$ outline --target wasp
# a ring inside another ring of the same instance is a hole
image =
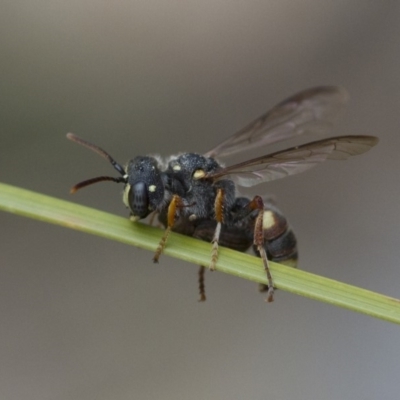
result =
[[[172,231],[213,243],[209,268],[214,271],[217,263],[219,245],[245,252],[252,246],[255,254],[261,258],[266,273],[268,284],[263,287],[267,292],[267,301],[272,302],[274,298],[274,285],[267,260],[285,263],[296,268],[298,257],[296,238],[285,217],[274,204],[257,195],[253,199],[238,195],[238,186],[249,187],[305,171],[326,160],[342,160],[354,155],[362,154],[377,144],[378,138],[371,136],[340,136],[311,142],[225,167],[216,159],[312,133],[323,133],[330,128],[349,96],[343,87],[323,86],[305,90],[285,100],[203,155],[195,153],[184,153],[171,157],[164,162],[158,157],[138,156],[130,160],[125,168],[105,151],[71,133],[67,133],[67,138],[92,150],[107,159],[120,175],[119,177],[101,176],[80,182],[71,189],[73,193],[82,188],[101,181],[111,181],[124,184],[123,202],[130,211],[130,218],[135,221],[157,214],[159,222],[166,228],[153,258],[157,263]],[[205,301],[204,277],[205,267],[200,265],[199,276],[200,301]]]

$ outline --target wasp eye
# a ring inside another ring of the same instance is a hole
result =
[[[206,174],[204,170],[202,169],[197,169],[193,174],[193,178],[195,179],[199,179],[204,178]]]
[[[145,182],[138,182],[131,186],[128,193],[128,203],[131,210],[134,216],[141,218],[145,218],[149,213],[149,202],[148,191]]]

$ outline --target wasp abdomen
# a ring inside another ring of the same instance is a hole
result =
[[[297,240],[285,217],[280,212],[275,206],[266,206],[263,213],[263,222],[262,229],[263,227],[264,246],[269,260],[282,263],[293,267],[297,266],[298,253],[297,248]],[[254,250],[257,255],[259,253],[256,246],[254,246]]]
[[[267,252],[268,258],[272,261],[279,262],[293,267],[297,266],[298,255],[297,246],[297,241],[295,236],[292,230],[289,227],[288,230],[280,236],[270,241],[265,241],[265,247]]]

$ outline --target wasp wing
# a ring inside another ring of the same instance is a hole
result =
[[[227,156],[241,151],[245,151],[255,147],[264,146],[305,134],[310,133],[321,133],[326,131],[331,127],[339,112],[348,99],[348,95],[345,89],[341,87],[329,86],[322,86],[309,89],[298,93],[282,102],[255,120],[235,134],[204,155],[208,157]]]
[[[318,141],[312,142],[268,155],[260,157],[228,167],[222,169],[205,177],[215,180],[228,176],[232,180],[240,186],[248,187],[303,172],[328,159],[341,160],[346,159],[351,156],[361,154],[367,151],[378,143],[378,138],[371,136],[340,136]]]

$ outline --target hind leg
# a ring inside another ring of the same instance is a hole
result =
[[[264,248],[267,254],[267,258],[272,261],[284,264],[293,267],[297,267],[298,254],[297,247],[297,241],[295,236],[286,219],[278,209],[273,205],[268,203],[264,205],[263,222],[263,228]],[[260,287],[260,291],[268,291],[268,286],[261,284]],[[259,249],[254,246],[253,247],[254,252],[259,256]]]

